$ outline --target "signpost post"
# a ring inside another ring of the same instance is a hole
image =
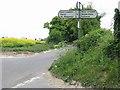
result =
[[[97,11],[95,10],[83,10],[83,5],[79,2],[77,2],[76,5],[77,10],[61,10],[58,12],[58,16],[61,18],[78,18],[78,40],[80,37],[80,19],[83,18],[96,18],[97,14]]]
[[[80,37],[80,21],[81,15],[80,17],[81,9],[81,5],[83,10],[83,5],[79,2],[76,3],[76,7],[78,10],[78,40]]]

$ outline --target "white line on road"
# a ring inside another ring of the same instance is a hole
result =
[[[41,76],[37,76],[30,79],[21,83],[16,85],[13,87],[11,88],[17,88],[23,86],[32,82],[41,78],[45,73],[41,73],[43,74]]]

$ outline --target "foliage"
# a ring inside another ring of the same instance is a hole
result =
[[[49,33],[48,42],[53,42],[58,43],[62,41],[72,42],[73,41],[77,39],[78,39],[78,30],[77,25],[78,19],[66,18],[60,18],[57,16],[55,16],[50,22],[46,22],[44,25],[44,28],[48,28],[49,29]],[[81,29],[80,33],[81,35],[79,36],[83,36],[85,35],[92,30],[99,29],[100,27],[100,20],[102,16],[103,15],[100,15],[93,19],[81,19]],[[91,10],[93,8],[91,7],[87,7],[83,9]],[[76,10],[76,8],[72,9],[69,10]]]
[[[57,43],[61,41],[62,41],[62,37],[63,39],[62,34],[61,32],[56,30],[52,30],[48,38],[46,39],[50,42],[52,42]]]
[[[118,40],[114,39],[111,43],[110,41],[110,45],[106,48],[106,52],[105,52],[108,56],[109,57],[113,59],[118,59],[120,56],[120,42]]]
[[[82,19],[81,22],[81,30],[82,36],[88,34],[88,32],[92,31],[90,30],[95,30],[100,28],[100,23],[98,19],[96,18],[94,19]]]
[[[60,78],[67,82],[68,82],[70,83],[71,85],[74,80],[76,83],[80,82],[83,86],[87,87],[102,88],[117,88],[119,87],[117,78],[118,76],[118,69],[116,60],[114,60],[109,57],[105,54],[106,48],[111,44],[110,42],[114,41],[114,37],[111,32],[112,31],[104,30],[97,30],[89,32],[86,36],[85,36],[81,38],[82,39],[74,42],[78,45],[78,49],[73,51],[71,51],[67,53],[63,56],[58,59],[60,60],[56,60],[49,69],[51,71],[52,75],[57,76],[55,77]]]
[[[79,48],[79,52],[83,53],[87,51],[89,49],[93,47],[95,47],[99,40],[101,36],[105,35],[107,33],[102,30],[97,30],[93,32],[88,33],[90,34],[88,36],[88,34],[84,37],[83,37],[78,41],[77,42],[77,47]]]

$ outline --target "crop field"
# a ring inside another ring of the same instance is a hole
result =
[[[2,47],[11,47],[11,48],[15,47],[19,47],[32,46],[36,44],[44,44],[46,42],[44,41],[38,41],[30,39],[24,39],[10,38],[0,38],[0,43]]]
[[[33,40],[22,39],[10,38],[4,38],[0,39],[0,40],[2,47],[17,47],[30,46],[35,45],[35,41]]]
[[[53,47],[52,43],[50,46],[50,44],[46,44],[46,41],[35,40],[29,39],[24,39],[10,38],[0,38],[0,50],[5,51],[18,51],[16,52],[21,51],[26,51],[35,52],[39,52],[53,48]]]

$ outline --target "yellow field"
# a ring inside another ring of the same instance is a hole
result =
[[[40,40],[36,41],[36,44],[45,44],[47,42],[45,41],[38,41]]]
[[[46,42],[44,41],[37,41],[29,39],[24,39],[10,38],[0,38],[0,43],[2,46],[3,47],[17,47],[30,46],[37,44],[42,44]]]

